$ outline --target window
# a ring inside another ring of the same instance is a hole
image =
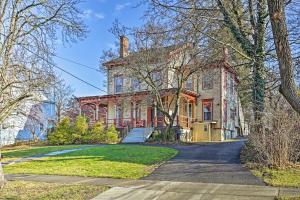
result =
[[[225,92],[227,90],[228,84],[227,80],[228,74],[226,70],[224,73],[224,86]]]
[[[157,85],[159,85],[161,82],[161,75],[159,71],[154,71],[152,72],[152,76],[153,82]]]
[[[208,130],[208,125],[205,124],[204,127],[204,131],[207,132]]]
[[[185,86],[187,90],[189,90],[193,91],[193,78],[191,75],[187,80]]]
[[[210,73],[210,75],[203,75],[202,84],[203,91],[204,90],[212,89],[213,87],[213,77]]]
[[[230,79],[230,93],[233,94],[234,90],[234,76],[235,75],[231,74]]]
[[[40,131],[43,131],[44,129],[44,124],[40,123]]]
[[[122,92],[123,86],[123,77],[121,76],[118,76],[114,77],[114,83],[115,89],[115,93],[119,93]]]
[[[224,100],[224,121],[226,124],[227,120],[227,100]]]
[[[210,121],[212,120],[212,116],[213,104],[212,100],[206,100],[204,101],[203,102],[203,120],[206,121]]]
[[[234,109],[231,109],[230,116],[232,120],[235,120],[236,114],[236,108],[232,108]]]
[[[193,110],[192,109],[192,105],[190,102],[188,105],[188,117],[191,118],[192,118]]]
[[[140,83],[138,79],[134,78],[132,78],[131,87],[132,85],[132,90],[135,91],[139,91],[140,89]]]

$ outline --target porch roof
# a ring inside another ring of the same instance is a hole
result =
[[[90,104],[107,105],[109,101],[115,101],[120,100],[124,98],[132,97],[133,100],[142,100],[151,93],[149,92],[151,91],[141,91],[137,92],[132,92],[116,94],[103,95],[99,96],[92,96],[78,97],[77,99],[81,105],[86,104]],[[197,96],[196,92],[191,91],[189,90],[185,90],[185,88],[182,92],[182,94],[195,100]],[[160,91],[163,93],[165,94],[162,96],[166,96],[171,94],[175,92],[176,88],[172,88],[170,89],[164,89]]]

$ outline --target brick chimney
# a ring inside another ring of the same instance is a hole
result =
[[[224,47],[223,50],[223,58],[225,62],[228,62],[229,60],[229,51],[227,47]]]
[[[120,36],[120,57],[123,58],[127,56],[128,55],[129,41],[127,37],[125,36]]]

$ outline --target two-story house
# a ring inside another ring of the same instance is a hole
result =
[[[180,130],[180,138],[185,141],[222,141],[231,138],[236,137],[240,129],[240,123],[239,112],[241,112],[238,101],[237,86],[238,82],[236,72],[227,61],[227,59],[222,59],[211,63],[194,74],[184,83],[185,88],[181,91],[178,111],[174,125]],[[78,98],[80,105],[80,113],[88,118],[90,123],[101,121],[108,125],[114,124],[116,127],[121,129],[128,126],[132,128],[152,128],[151,131],[165,126],[164,120],[164,116],[158,111],[155,98],[151,95],[147,85],[143,80],[138,80],[126,73],[126,66],[128,63],[124,62],[125,58],[130,55],[128,51],[129,43],[127,37],[120,37],[120,53],[119,58],[110,61],[105,64],[107,72],[107,95],[82,97]],[[173,111],[174,107],[171,102],[174,86],[167,84],[161,87],[162,94],[162,102],[166,104],[172,104],[169,107],[169,113]],[[168,75],[162,77],[158,75],[154,71],[152,76],[158,80],[162,79],[176,79],[176,74],[169,72],[165,73]],[[179,49],[174,48],[169,48],[167,53],[171,55]]]

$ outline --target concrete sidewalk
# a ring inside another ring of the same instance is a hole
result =
[[[222,200],[265,200],[263,199],[270,200],[278,196],[300,196],[300,189],[291,189],[266,186],[255,186],[231,184],[202,183],[186,182],[163,181],[143,180],[130,180],[122,179],[100,178],[79,177],[69,176],[32,175],[21,175],[13,174],[5,176],[9,180],[35,181],[46,182],[81,184],[102,185],[111,187],[112,188],[98,195],[94,200],[123,199],[130,199],[147,200],[158,199],[165,200],[169,199],[180,200],[185,199]]]

